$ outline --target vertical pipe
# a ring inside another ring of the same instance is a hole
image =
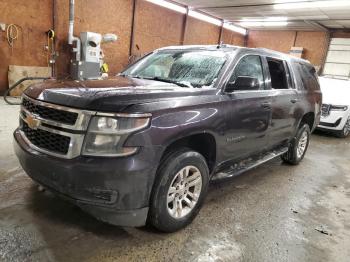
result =
[[[56,4],[57,6],[56,0],[52,0],[52,28],[55,32],[56,26]]]
[[[57,6],[56,0],[52,0],[52,28],[55,33],[56,33],[56,4]],[[54,77],[55,77],[56,73],[56,60],[55,63],[52,64],[51,69],[51,76]],[[54,37],[52,41],[53,49],[56,50],[56,37]]]
[[[186,9],[186,13],[184,17],[182,32],[180,43],[182,45],[184,45],[185,41],[186,34],[187,32],[188,16],[189,12],[189,8],[187,5]]]
[[[131,27],[131,31],[129,47],[129,60],[132,55],[133,51],[134,39],[134,34],[135,18],[136,8],[137,4],[137,0],[133,0],[132,15]]]
[[[70,0],[69,5],[69,21],[68,38],[68,42],[71,46],[73,44],[74,36],[73,38],[74,26],[74,0]]]
[[[70,0],[69,3],[69,19],[68,38],[68,43],[69,45],[73,45],[74,41],[76,43],[76,47],[74,48],[73,46],[73,51],[75,54],[75,59],[76,61],[80,61],[81,59],[81,42],[80,38],[74,36],[74,14],[75,2],[74,0]]]

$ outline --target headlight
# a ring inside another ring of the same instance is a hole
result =
[[[338,111],[347,111],[348,110],[348,106],[343,106],[335,105],[331,105],[331,110]]]
[[[91,120],[88,129],[84,142],[82,153],[83,155],[104,156],[125,156],[133,154],[137,151],[137,147],[124,147],[124,143],[129,135],[134,132],[145,128],[149,125],[150,119],[149,117],[129,117],[126,115],[121,117],[94,116]]]

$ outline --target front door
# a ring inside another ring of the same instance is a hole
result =
[[[270,127],[271,117],[271,93],[268,89],[267,91],[261,57],[257,55],[246,55],[240,59],[235,68],[225,89],[225,95],[230,105],[227,108],[227,122],[226,143],[225,152],[228,158],[232,160],[242,159],[246,157],[264,150],[268,142],[268,131]],[[242,79],[248,81],[253,79],[251,83],[257,83],[253,89],[251,84],[245,88],[242,84],[235,89],[235,84],[242,83]],[[234,87],[228,88],[229,84]]]

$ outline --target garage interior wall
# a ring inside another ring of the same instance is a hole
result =
[[[1,23],[9,24],[14,23],[20,27],[19,39],[15,42],[12,53],[7,43],[5,32],[0,31],[0,55],[1,59],[0,68],[0,96],[8,88],[7,75],[9,65],[42,66],[47,66],[47,54],[44,47],[47,43],[46,31],[51,28],[55,28],[56,34],[56,48],[59,55],[56,61],[56,70],[58,78],[63,78],[68,75],[70,54],[71,47],[67,44],[69,4],[68,0],[35,0],[31,1],[21,0],[14,1],[0,1]],[[185,15],[153,4],[143,0],[137,0],[135,8],[134,29],[134,39],[130,54],[138,56],[160,47],[170,45],[179,45],[184,37],[184,44],[218,44],[220,37],[220,27],[189,17],[185,26]],[[75,14],[75,26],[74,31],[76,36],[83,31],[89,31],[102,33],[114,33],[118,35],[118,42],[104,45],[105,60],[109,65],[111,75],[115,74],[128,64],[130,50],[133,10],[133,0],[105,0],[101,1],[93,0],[76,1]],[[288,53],[292,46],[301,46],[305,48],[305,57],[318,67],[324,59],[325,50],[328,44],[326,32],[265,31],[250,31],[247,40],[248,47],[264,47]],[[245,42],[244,36],[234,32],[223,29],[221,39],[224,43],[243,46]],[[350,37],[350,33],[340,32],[338,37]]]
[[[288,53],[293,46],[298,47],[303,47],[304,49],[303,58],[308,60],[314,65],[318,67],[322,66],[327,48],[328,48],[327,32],[292,31],[250,31],[248,39],[248,47],[263,47],[275,50],[286,53]]]
[[[160,47],[172,45],[180,45],[182,40],[184,40],[184,44],[215,44],[219,43],[220,33],[220,27],[208,23],[188,16],[187,25],[185,19],[185,15],[153,4],[149,2],[141,0],[138,0],[137,3],[135,13],[134,36],[134,43],[132,49],[132,54],[136,56],[142,55]],[[222,36],[224,43],[236,45],[244,45],[244,37],[240,34],[224,29]]]
[[[149,52],[157,48],[170,45],[178,45],[180,44],[185,15],[142,0],[138,0],[136,3],[134,31],[134,43],[132,49],[132,54],[138,56]]]
[[[0,22],[7,24],[18,24],[19,32],[18,38],[12,48],[8,45],[6,37],[6,32],[0,30],[0,96],[8,87],[8,69],[9,65],[31,66],[47,66],[47,57],[43,47],[47,44],[47,40],[45,32],[52,27],[52,19],[53,15],[52,8],[52,1],[42,0],[29,1],[25,0],[8,1],[0,0]]]

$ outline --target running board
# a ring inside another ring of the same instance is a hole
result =
[[[288,147],[283,147],[278,149],[268,152],[257,155],[257,156],[246,159],[232,165],[229,169],[225,170],[224,170],[213,175],[213,176],[210,181],[214,181],[226,178],[229,178],[237,176],[245,172],[273,159],[287,152],[288,151]]]

